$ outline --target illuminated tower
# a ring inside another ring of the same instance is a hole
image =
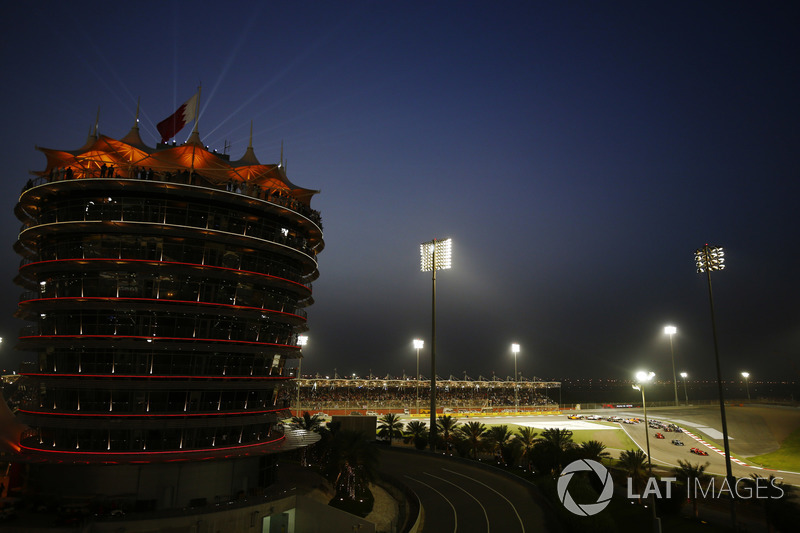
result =
[[[289,416],[289,394],[284,391],[286,359],[300,357],[297,335],[307,329],[305,306],[312,304],[311,283],[318,275],[316,256],[324,247],[320,215],[309,206],[315,191],[297,187],[288,180],[283,164],[260,165],[250,145],[238,162],[205,148],[196,132],[184,145],[145,146],[136,127],[120,141],[94,133],[83,148],[72,151],[42,149],[48,166],[24,187],[15,210],[23,225],[15,249],[23,257],[16,282],[24,288],[17,315],[32,323],[20,335],[18,348],[36,353],[36,362],[23,371],[31,392],[18,412],[18,420],[28,426],[19,442],[23,458],[35,464],[162,464],[203,459],[259,458],[285,447],[284,434],[275,428],[277,419]]]

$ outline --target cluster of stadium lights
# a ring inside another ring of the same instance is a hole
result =
[[[451,269],[451,261],[452,239],[449,238],[444,240],[435,240],[420,244],[421,268],[421,272],[428,272],[434,270]]]
[[[724,261],[724,250],[720,247],[706,245],[706,246],[695,251],[695,260],[698,273],[703,273],[709,271],[723,270],[725,268]]]

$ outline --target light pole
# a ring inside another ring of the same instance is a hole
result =
[[[429,441],[431,451],[435,451],[436,433],[436,365],[435,361],[436,347],[436,271],[451,268],[451,259],[452,239],[434,240],[420,244],[421,263],[421,272],[432,271],[432,320],[431,353],[430,402],[430,418]]]
[[[308,336],[302,335],[297,337],[297,343],[301,350],[300,356],[298,359],[298,364],[296,380],[297,387],[297,416],[302,417],[301,411],[300,392],[301,367],[302,359],[302,348],[306,345],[308,340]]]
[[[648,474],[652,478],[652,466],[649,439],[649,425],[646,407],[645,384],[651,381],[655,374],[651,372],[640,371],[636,373],[636,380],[639,385],[632,385],[633,389],[641,391],[645,422],[645,427],[646,443],[648,463]],[[652,494],[652,508],[653,532],[661,532],[660,519],[657,516],[655,502],[655,496]]]
[[[749,386],[749,372],[742,372],[741,374],[745,379],[746,389],[748,402],[751,398],[750,399]]]
[[[675,370],[675,364],[673,342],[673,336],[677,330],[675,326],[670,326],[664,327],[664,333],[669,335],[671,352],[673,374],[674,392],[675,404],[677,407],[679,403],[678,399],[677,382]]]
[[[419,356],[420,351],[424,346],[424,341],[419,339],[413,339],[413,345],[416,350],[416,364],[417,362],[416,371],[416,412],[419,416]]]
[[[688,396],[686,383],[686,379],[689,375],[685,372],[681,372],[680,375],[682,377],[684,385],[685,399],[687,405],[688,407]]]
[[[705,244],[704,247],[695,251],[695,262],[698,273],[706,273],[709,298],[717,378],[725,457],[727,478],[730,486],[735,486],[735,481],[732,471],[723,393],[715,316],[711,276],[711,271],[720,271],[725,268],[724,259],[724,252],[722,248]],[[730,498],[730,508],[732,527],[736,530],[736,515],[734,498]]]
[[[517,360],[517,355],[520,350],[520,345],[516,343],[511,343],[511,350],[514,355],[514,379],[515,401],[515,408],[516,412],[519,412],[518,389],[518,383]]]

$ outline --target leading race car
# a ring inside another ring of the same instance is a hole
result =
[[[708,456],[708,453],[698,448],[692,448],[691,447],[690,452],[701,456]]]
[[[659,439],[663,439],[665,438],[663,434],[659,432],[655,434],[655,438]]]

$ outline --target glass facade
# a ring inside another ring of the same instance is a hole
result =
[[[48,155],[48,169],[24,188],[15,211],[23,225],[15,248],[22,258],[17,282],[23,289],[17,315],[31,324],[21,330],[18,348],[35,353],[36,362],[24,374],[31,386],[17,417],[30,428],[19,442],[24,452],[56,460],[136,462],[195,452],[245,455],[274,444],[283,437],[273,424],[289,414],[284,365],[287,359],[301,356],[297,336],[307,329],[305,307],[313,303],[310,284],[318,275],[316,256],[324,246],[319,214],[309,208],[310,192],[290,185],[280,165],[257,165],[247,175],[257,177],[246,184],[234,179],[242,169],[218,154],[211,168],[174,168],[187,148],[162,146],[145,154],[142,148],[106,153],[93,151],[58,161]],[[106,145],[118,147],[125,143],[102,137]],[[232,178],[219,177],[226,164]],[[116,172],[105,172],[110,157]],[[259,181],[254,169],[269,177]]]

